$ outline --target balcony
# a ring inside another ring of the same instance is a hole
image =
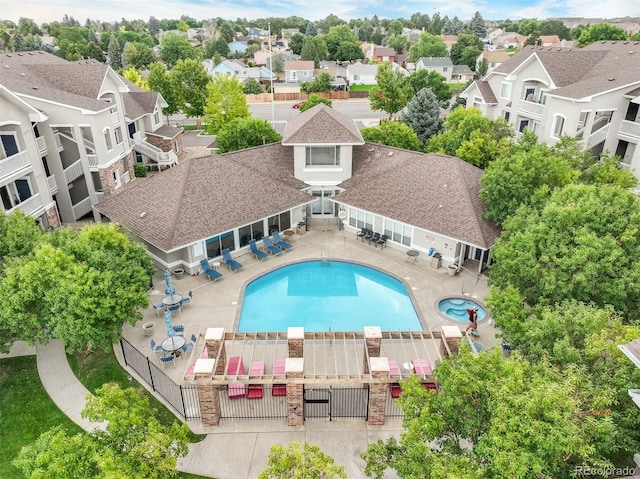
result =
[[[605,140],[608,134],[609,126],[608,122],[606,125],[593,133],[589,137],[587,143],[587,148],[591,148],[597,145]]]
[[[626,140],[630,140],[635,143],[640,142],[640,123],[632,121],[626,120],[622,120],[618,134],[618,136]]]
[[[1,180],[14,175],[26,173],[30,168],[31,164],[26,150],[18,153],[0,161],[0,180]]]
[[[37,217],[41,215],[44,211],[43,201],[38,192],[32,196],[19,204],[7,212],[9,215],[19,209],[26,215]]]
[[[96,198],[98,203],[102,202],[104,200],[105,196],[104,192],[100,191],[96,191]]]
[[[114,125],[118,124],[120,123],[120,119],[117,111],[115,111],[111,113],[111,118]]]
[[[93,168],[97,169],[99,164],[98,155],[94,154],[87,154],[88,161],[90,168]]]
[[[88,213],[92,210],[91,204],[90,197],[87,197],[76,204],[72,206],[72,208],[75,220],[79,219]]]
[[[60,133],[56,133],[55,136],[56,147],[58,152],[62,152],[64,150],[64,146],[63,146],[61,137]]]
[[[58,191],[58,188],[57,183],[54,176],[52,175],[48,177],[47,178],[48,185],[51,195],[55,195]]]
[[[521,100],[518,107],[518,111],[521,113],[525,113],[529,116],[533,116],[541,118],[543,113],[544,105],[537,103],[524,100]]]
[[[82,161],[83,160],[79,159],[71,165],[64,169],[64,173],[66,182],[68,184],[72,183],[76,179],[84,174],[82,166]]]
[[[45,139],[44,137],[37,137],[36,140],[37,145],[41,156],[45,156],[48,152],[48,150]]]

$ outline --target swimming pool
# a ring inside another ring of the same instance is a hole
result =
[[[362,331],[365,326],[380,326],[382,330],[423,330],[422,326],[409,294],[401,281],[373,268],[358,264],[334,260],[328,261],[306,261],[282,267],[252,281],[245,289],[237,331],[287,331],[287,327],[304,327],[306,331]]]
[[[486,317],[486,310],[478,303],[472,300],[452,297],[450,298],[443,299],[438,302],[438,308],[441,314],[448,318],[458,322],[468,322],[468,317],[467,309],[472,309],[477,306],[478,310],[478,321],[480,321]]]

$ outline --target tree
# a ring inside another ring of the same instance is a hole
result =
[[[148,306],[148,287],[153,268],[150,260],[142,247],[130,241],[120,229],[113,224],[87,226],[78,232],[67,228],[45,234],[29,254],[7,259],[0,280],[0,287],[8,296],[0,305],[0,328],[2,332],[1,350],[7,351],[13,341],[22,340],[32,344],[39,342],[46,343],[50,339],[60,339],[68,350],[79,350],[89,345],[95,348],[108,349],[120,339],[122,327],[125,323],[133,325],[143,317],[139,310]],[[6,222],[8,228],[14,227],[21,231],[29,230],[21,223]],[[8,239],[16,234],[9,231]]]
[[[308,110],[312,108],[321,103],[326,105],[331,108],[332,106],[332,101],[314,94],[312,94],[299,108],[300,111],[303,112]]]
[[[323,453],[318,446],[310,445],[305,441],[301,443],[291,442],[286,446],[275,445],[271,448],[268,459],[268,466],[257,478],[262,479],[295,479],[299,478],[312,479],[346,479],[347,475],[342,466],[336,465],[333,458]]]
[[[207,96],[205,100],[205,109],[204,120],[207,125],[207,131],[211,134],[216,134],[228,123],[237,118],[244,118],[250,116],[246,98],[242,90],[242,86],[235,76],[230,76],[216,75],[207,87]]]
[[[118,71],[123,68],[123,50],[116,36],[112,35],[109,41],[108,48],[108,63],[114,70]]]
[[[248,94],[259,94],[263,93],[263,90],[258,81],[252,78],[248,79],[243,88],[243,93]]]
[[[390,38],[388,42],[388,46],[394,49],[394,51],[398,54],[404,53],[408,45],[408,41],[406,36],[402,35],[395,35]]]
[[[278,142],[281,140],[281,135],[275,131],[270,123],[265,120],[248,117],[237,118],[224,125],[219,131],[217,137],[217,144],[220,153],[225,153],[267,144]]]
[[[399,20],[394,20],[389,23],[387,30],[390,36],[391,35],[398,35],[402,34],[403,28],[402,22]]]
[[[328,55],[327,45],[323,39],[318,37],[308,36],[305,40],[301,52],[301,59],[308,61],[313,60],[315,69],[319,67],[321,61],[326,59]]]
[[[207,72],[204,66],[199,60],[191,59],[184,60],[180,59],[169,73],[169,82],[173,89],[173,93],[178,100],[180,108],[187,117],[201,117],[204,113],[204,106],[208,86],[211,82],[212,78]]]
[[[541,20],[539,27],[539,35],[557,35],[561,39],[571,40],[571,33],[569,28],[565,26],[563,22],[559,20],[553,20],[550,19],[546,20]]]
[[[408,61],[415,62],[422,57],[448,57],[448,52],[446,46],[441,38],[435,35],[424,32],[420,34],[420,38],[409,47],[408,56]]]
[[[350,43],[359,46],[358,40],[356,36],[348,25],[339,25],[337,26],[333,26],[323,38],[327,46],[328,52],[330,56],[333,60],[344,60],[336,56],[340,45],[344,43]]]
[[[313,78],[311,82],[306,82],[302,83],[301,87],[301,91],[305,93],[324,92],[329,92],[331,89],[331,82],[333,81],[333,77],[327,72],[323,72]]]
[[[163,63],[156,62],[149,66],[149,73],[147,80],[150,89],[159,93],[160,93],[169,106],[163,108],[163,113],[168,116],[179,111],[180,107],[179,99],[175,93],[171,84],[167,68]]]
[[[459,35],[464,32],[465,26],[463,22],[456,16],[451,20],[447,20],[444,25],[442,31],[442,35]]]
[[[122,72],[122,76],[128,80],[144,90],[148,91],[150,89],[148,83],[141,74],[139,70],[138,70],[133,67],[130,67]]]
[[[407,106],[406,111],[402,114],[401,121],[412,129],[416,134],[423,146],[427,143],[432,136],[440,132],[444,122],[440,115],[440,108],[438,100],[429,88],[424,88],[417,93],[409,102]]]
[[[632,188],[638,185],[638,179],[629,171],[620,168],[621,160],[618,156],[604,156],[601,160],[597,162],[583,171],[580,178],[581,181],[588,184],[603,184],[616,185],[625,188]]]
[[[32,253],[36,246],[41,240],[43,232],[41,228],[37,225],[32,217],[25,215],[21,210],[17,210],[11,215],[6,215],[4,212],[0,214],[0,261],[6,261],[10,258],[20,258]]]
[[[407,79],[415,94],[424,88],[430,88],[440,103],[448,101],[451,97],[451,90],[449,86],[446,82],[446,78],[434,70],[418,70],[411,73]]]
[[[540,30],[540,23],[541,22],[534,18],[532,19],[525,19],[520,22],[518,26],[518,33],[522,35],[530,35]]]
[[[314,22],[309,22],[306,29],[305,34],[306,36],[310,36],[314,37],[317,36],[317,28]]]
[[[166,63],[169,68],[171,68],[176,64],[178,60],[195,59],[199,58],[198,50],[191,46],[187,38],[184,36],[173,33],[170,33],[163,38],[160,46],[161,50],[160,57]]]
[[[342,61],[347,61],[351,62],[365,58],[364,57],[364,53],[360,47],[358,42],[342,42],[338,47],[337,51],[335,55],[335,60]]]
[[[470,22],[469,27],[472,33],[478,38],[485,38],[487,34],[486,26],[483,18],[480,13],[476,11],[473,16]]]
[[[373,110],[381,110],[389,113],[391,119],[399,111],[406,106],[411,94],[411,88],[408,84],[404,75],[400,70],[394,69],[392,63],[386,62],[380,65],[376,74],[377,90],[372,90],[369,94],[369,101]]]
[[[580,35],[578,39],[578,44],[581,48],[597,41],[608,40],[627,40],[627,34],[623,28],[607,23],[596,23],[586,28]]]
[[[495,261],[491,269],[491,284],[503,289],[510,286],[517,290],[526,304],[533,306],[559,303],[564,300],[571,299],[604,307],[610,305],[628,321],[638,321],[640,317],[640,297],[637,293],[637,286],[640,282],[640,205],[633,193],[619,187],[571,184],[552,193],[542,209],[521,208],[504,223],[503,232],[493,251]]]
[[[147,30],[150,35],[154,36],[158,34],[160,30],[160,23],[154,16],[150,16],[150,17],[147,23]]]
[[[124,66],[129,67],[133,67],[137,69],[146,69],[149,65],[155,61],[153,52],[149,46],[140,42],[134,42],[127,44],[124,50]]]
[[[458,37],[458,41],[451,47],[450,56],[451,60],[454,65],[460,65],[464,64],[468,65],[471,60],[474,67],[469,67],[474,71],[477,58],[482,52],[482,43],[474,34],[462,34]]]
[[[372,143],[376,143],[408,150],[418,151],[422,151],[422,145],[417,135],[410,127],[403,123],[395,121],[383,121],[379,126],[371,127],[366,127],[360,130],[365,141]]]
[[[284,72],[284,66],[285,64],[282,55],[275,55],[271,57],[271,61],[272,71],[279,74]]]
[[[304,44],[305,35],[298,33],[294,33],[291,37],[289,41],[289,46],[292,52],[296,55],[300,55]]]

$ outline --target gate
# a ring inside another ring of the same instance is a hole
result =
[[[327,386],[329,387],[305,387],[303,395],[304,407],[304,419],[321,419],[332,421],[339,420],[364,419],[368,419],[368,409],[369,389],[364,387]]]

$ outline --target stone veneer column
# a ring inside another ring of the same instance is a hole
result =
[[[303,358],[304,350],[304,327],[288,327],[287,339],[288,341],[288,354],[289,358]]]
[[[383,425],[385,422],[385,411],[389,393],[388,392],[389,384],[384,382],[380,383],[377,382],[369,384],[369,392],[368,415],[367,423],[370,425]],[[388,358],[384,357],[370,357],[370,368],[373,380],[389,379],[389,365]]]
[[[458,326],[442,326],[442,341],[446,341],[447,344],[452,354],[458,354],[459,346],[462,340],[462,332]],[[443,356],[447,355],[446,349],[443,347],[440,349],[443,350]]]
[[[364,355],[364,364],[363,362],[364,373],[369,373],[369,363],[368,358],[379,357],[381,350],[381,343],[382,337],[381,328],[377,326],[364,326],[364,334],[365,346],[367,354]]]
[[[285,373],[287,381],[286,388],[287,416],[287,426],[301,426],[304,422],[304,401],[303,397],[304,391],[304,384],[289,380],[302,379],[304,375],[304,358],[286,358],[285,363]]]
[[[215,359],[207,358],[200,358],[196,360],[194,371],[194,376],[202,420],[202,425],[206,427],[219,425],[221,411],[220,410],[219,389],[217,385],[211,384],[211,377],[215,368]]]
[[[51,228],[57,229],[61,227],[60,223],[58,213],[55,205],[45,211],[48,226],[53,227]]]
[[[217,358],[218,360],[214,373],[216,375],[220,375],[224,374],[224,369],[227,362],[226,359],[226,351],[224,345],[224,328],[208,328],[205,334],[205,342],[207,350],[207,354],[209,358]]]

